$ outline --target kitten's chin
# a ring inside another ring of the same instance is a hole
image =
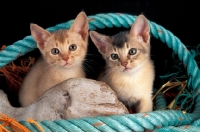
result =
[[[61,66],[65,68],[68,69],[79,66],[81,64],[77,63],[66,63]]]
[[[67,63],[63,65],[63,67],[68,69],[72,67],[72,64],[68,63]]]
[[[133,69],[131,68],[124,68],[124,67],[120,69],[120,72],[123,73],[128,73],[126,74],[131,73],[132,73]]]
[[[127,73],[131,73],[132,72],[132,68],[123,68],[125,69],[121,72]]]
[[[59,66],[63,68],[68,69],[74,66],[74,63],[70,62],[71,63],[64,61],[62,61],[58,63]]]

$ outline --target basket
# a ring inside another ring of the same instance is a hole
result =
[[[149,130],[162,132],[167,131],[188,131],[188,132],[200,130],[200,97],[199,93],[200,79],[200,72],[197,64],[194,57],[191,53],[181,41],[169,31],[157,24],[153,22],[149,21],[150,27],[150,31],[152,36],[160,40],[173,50],[173,52],[177,54],[179,59],[183,64],[188,75],[187,88],[196,92],[193,96],[195,102],[193,107],[193,111],[189,113],[179,110],[166,110],[160,109],[167,104],[164,102],[163,104],[163,97],[160,95],[157,96],[156,101],[156,110],[151,112],[134,114],[116,115],[104,117],[105,116],[91,117],[87,117],[79,119],[60,120],[50,121],[45,121],[37,122],[42,128],[45,132],[52,131],[64,132],[68,131],[79,132],[87,131],[97,132],[101,131],[110,132],[117,132],[140,131]],[[89,29],[92,30],[108,28],[119,27],[129,28],[131,24],[132,25],[136,18],[136,16],[120,13],[108,13],[104,14],[97,14],[92,16],[88,16],[89,24]],[[0,69],[6,65],[16,59],[16,57],[22,56],[31,51],[37,48],[36,44],[32,36],[28,36],[21,40],[20,40],[9,46],[0,52]],[[69,29],[72,24],[74,20],[70,20],[70,21],[63,23],[57,25],[46,29],[50,32],[61,29]],[[36,126],[25,121],[18,121],[23,125],[31,131],[39,131]]]

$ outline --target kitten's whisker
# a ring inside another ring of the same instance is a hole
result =
[[[115,71],[116,70],[113,69],[109,70],[107,76],[106,76],[108,80],[112,77]]]
[[[92,63],[99,65],[97,64],[100,64],[95,61],[90,59],[84,59],[84,61],[89,63],[94,64]]]
[[[89,65],[86,63],[85,62],[83,66],[84,68],[85,69],[87,70],[85,71],[91,75],[96,74],[95,70]]]
[[[50,65],[45,68],[44,69],[41,73],[42,74],[49,73],[47,72],[56,66],[56,64],[54,63]]]
[[[100,56],[96,54],[86,54],[87,57],[87,55],[92,56]]]
[[[95,71],[89,64],[85,63],[90,61],[91,60],[83,59],[76,59],[79,61],[83,61],[82,65],[86,72],[90,74],[92,73],[89,71],[93,71],[91,72],[95,73]]]
[[[86,73],[90,73],[90,69],[89,71],[88,68],[84,66],[85,67],[83,67],[86,72]]]
[[[50,65],[45,68],[42,72],[43,72],[47,69],[55,65],[55,63],[54,63]]]
[[[115,72],[115,69],[108,69],[110,70],[106,70],[105,72],[102,72],[104,73],[100,75],[100,78],[104,76],[104,78],[106,78],[108,80],[112,77],[114,72]]]
[[[42,72],[45,79],[46,77],[46,76],[50,75],[49,74],[50,69],[52,72],[53,69],[59,67],[56,65],[54,65],[50,67],[44,72]]]

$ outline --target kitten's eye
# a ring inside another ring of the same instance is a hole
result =
[[[137,49],[133,48],[132,47],[129,51],[129,55],[135,55],[137,53]]]
[[[71,44],[69,47],[70,52],[71,51],[75,51],[77,48],[78,47],[74,44]]]
[[[55,55],[59,54],[60,50],[59,52],[59,49],[55,48],[54,47],[51,51],[52,54]]]
[[[112,59],[115,60],[119,58],[117,54],[112,53],[111,56]]]

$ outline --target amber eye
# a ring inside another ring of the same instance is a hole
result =
[[[115,60],[119,58],[117,54],[112,53],[111,56],[112,59]]]
[[[137,49],[133,48],[132,47],[129,51],[129,55],[135,55],[137,53]]]
[[[70,52],[71,51],[75,51],[77,49],[77,45],[73,44],[72,43],[69,47]]]
[[[60,52],[58,48],[53,48],[51,51],[52,54],[55,55],[59,54],[59,52]]]

